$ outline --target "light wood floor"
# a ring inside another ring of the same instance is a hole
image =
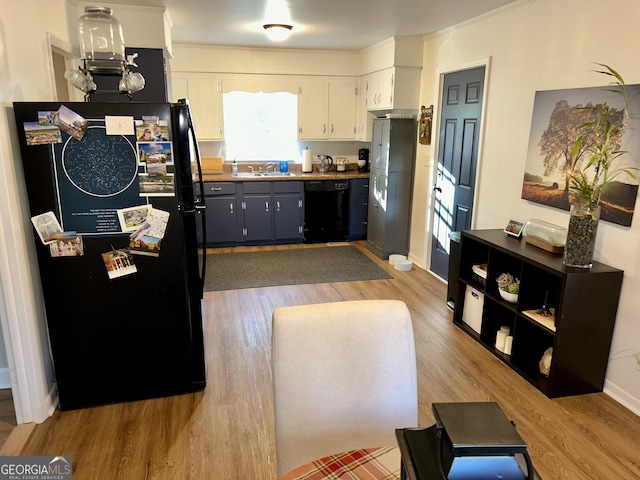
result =
[[[16,419],[11,388],[6,389],[0,389],[0,447],[4,444],[10,434],[16,425]]]
[[[1,453],[29,455],[72,455],[74,480],[152,479],[273,480],[275,476],[270,359],[271,313],[278,306],[347,300],[387,298],[404,300],[409,307],[414,324],[419,380],[420,426],[433,425],[431,403],[439,402],[497,401],[528,444],[534,464],[543,479],[605,479],[628,480],[640,478],[640,418],[602,394],[549,400],[451,323],[452,314],[445,304],[446,285],[426,272],[415,268],[409,272],[397,272],[385,262],[376,259],[357,242],[358,246],[394,276],[391,280],[262,288],[206,293],[206,337],[208,385],[201,393],[55,414],[44,423],[35,427],[23,445],[10,439]]]

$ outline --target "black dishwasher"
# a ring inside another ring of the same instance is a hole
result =
[[[340,242],[347,241],[349,221],[349,180],[306,180],[304,190],[304,243]]]

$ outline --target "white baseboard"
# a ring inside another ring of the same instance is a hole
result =
[[[56,382],[54,382],[49,392],[48,399],[48,416],[53,415],[59,403],[59,398],[57,390],[57,386]]]
[[[422,269],[422,270],[426,270],[426,262],[421,258],[409,253],[408,258],[414,265]]]
[[[616,385],[606,380],[605,381],[603,392],[612,398],[616,401],[630,410],[635,414],[640,416],[640,400],[633,397],[625,391],[621,389]]]
[[[11,388],[11,381],[10,377],[9,368],[0,368],[0,389],[4,389]]]

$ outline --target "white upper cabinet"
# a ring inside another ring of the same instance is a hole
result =
[[[298,139],[328,139],[329,110],[329,85],[327,81],[305,80],[298,82]]]
[[[298,139],[303,140],[352,140],[356,138],[356,105],[357,79],[349,77],[344,78],[327,80],[311,79],[300,80],[298,94]]]
[[[390,68],[366,76],[366,101],[368,110],[374,110],[389,109],[393,108],[393,100],[394,68]]]
[[[342,139],[353,140],[356,136],[356,107],[357,79],[352,78],[341,80],[331,80],[329,84],[329,139]]]
[[[203,78],[174,75],[172,79],[172,100],[176,101],[181,98],[189,98],[191,112],[198,140],[219,141],[224,140],[221,79],[209,76]]]
[[[173,100],[186,97],[190,100],[199,138],[203,140],[224,141],[222,94],[234,91],[259,92],[288,92],[298,97],[298,140],[371,141],[371,119],[389,112],[415,114],[419,111],[420,83],[424,42],[422,36],[393,37],[358,52],[291,51],[284,49],[265,50],[174,45],[174,57],[171,61]]]
[[[278,91],[297,92],[298,98],[298,140],[354,140],[359,137],[356,102],[358,98],[358,77],[305,77],[281,76],[276,79],[271,79],[264,76],[237,75],[229,76],[209,74],[181,72],[172,75],[172,100],[176,101],[181,98],[188,98],[198,139],[204,141],[224,141],[223,129],[224,121],[222,96],[224,92],[237,90],[272,92]]]
[[[367,109],[367,98],[366,93],[367,81],[366,77],[361,77],[358,82],[358,86],[356,102],[356,140],[370,142],[371,140],[371,132],[372,120],[374,117]]]
[[[421,69],[409,67],[392,67],[364,76],[365,85],[366,107],[367,110],[414,109],[418,108],[419,95],[420,91],[420,77]]]

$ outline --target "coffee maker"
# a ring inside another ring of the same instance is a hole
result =
[[[358,168],[360,172],[369,172],[370,150],[367,148],[360,148],[358,154]]]

